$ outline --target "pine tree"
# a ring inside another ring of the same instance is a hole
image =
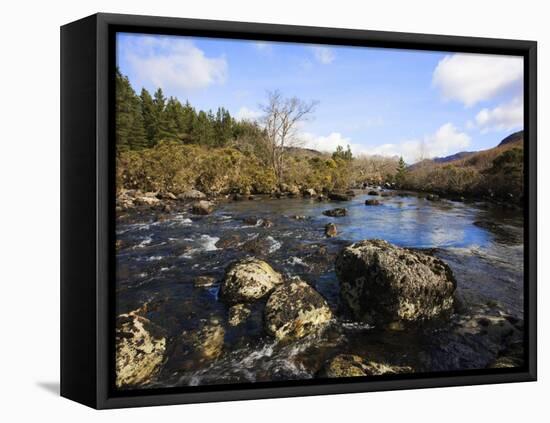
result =
[[[153,99],[148,91],[144,88],[143,88],[140,96],[143,121],[146,137],[148,147],[153,147],[156,143],[158,131],[158,124]]]
[[[115,97],[116,141],[117,151],[124,151],[130,149],[136,149],[143,148],[146,144],[140,101],[130,84],[128,78],[122,75],[117,68],[116,75]]]
[[[332,154],[332,158],[335,159],[340,159],[346,161],[351,161],[353,158],[353,156],[349,145],[347,145],[347,149],[344,151],[343,147],[339,145],[338,145],[335,152]]]
[[[395,178],[396,182],[398,186],[402,186],[405,180],[407,172],[407,167],[405,162],[402,156],[401,156],[399,160]]]

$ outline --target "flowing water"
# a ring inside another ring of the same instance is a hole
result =
[[[213,214],[205,216],[190,215],[184,206],[167,214],[145,209],[129,211],[118,217],[116,230],[119,247],[117,255],[116,304],[118,314],[141,308],[145,316],[165,331],[168,339],[167,359],[161,372],[151,386],[171,386],[316,378],[324,362],[337,353],[353,353],[374,360],[412,367],[417,372],[485,368],[509,346],[504,335],[463,330],[472,315],[504,316],[515,323],[523,320],[523,211],[480,202],[429,201],[416,195],[394,195],[382,198],[381,206],[364,206],[364,200],[372,197],[359,192],[351,201],[339,203],[300,198],[268,199],[220,203]],[[374,238],[383,239],[399,246],[422,249],[443,259],[452,269],[457,280],[457,310],[451,320],[397,330],[374,327],[355,322],[340,311],[338,282],[334,270],[334,257],[345,246],[355,241]],[[241,325],[233,328],[227,324],[228,306],[218,299],[219,283],[228,264],[244,256],[254,256],[264,259],[276,270],[287,276],[299,276],[318,290],[326,299],[337,317],[324,335],[289,344],[275,342],[263,330],[262,301],[253,305],[251,316]],[[190,359],[179,343],[181,332],[196,330],[214,317],[225,327],[223,354],[215,360]],[[336,207],[347,207],[348,215],[344,217],[326,217],[321,212]],[[325,238],[324,225],[333,221],[338,227],[338,237]],[[216,281],[209,286],[195,286],[196,276],[212,276]]]

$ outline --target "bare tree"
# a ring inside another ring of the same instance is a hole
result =
[[[300,141],[297,135],[299,123],[308,120],[313,112],[318,103],[317,101],[305,102],[295,97],[288,98],[284,98],[278,90],[276,91],[268,92],[267,104],[259,106],[264,114],[262,121],[264,125],[266,140],[270,156],[270,161],[277,179],[279,186],[283,181],[285,166],[286,154],[289,147],[294,147],[299,145]]]

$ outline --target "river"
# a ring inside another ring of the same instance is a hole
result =
[[[191,215],[183,204],[163,213],[149,209],[137,209],[120,214],[117,220],[116,313],[121,314],[147,306],[144,316],[166,331],[169,342],[166,363],[151,387],[304,379],[316,377],[325,360],[337,353],[352,353],[375,360],[410,366],[416,373],[485,368],[522,336],[492,329],[471,330],[472,321],[481,322],[504,316],[520,333],[523,316],[523,214],[521,210],[503,207],[484,202],[430,201],[415,194],[382,196],[380,206],[365,206],[365,200],[372,197],[359,190],[356,196],[349,202],[320,202],[315,199],[295,198],[274,199],[261,197],[245,201],[221,202],[212,214],[205,216]],[[334,258],[343,247],[355,241],[374,238],[383,239],[402,247],[422,249],[443,259],[451,268],[457,280],[456,311],[451,320],[395,330],[373,327],[355,322],[339,311],[339,286],[334,270]],[[239,258],[252,255],[264,259],[276,270],[287,276],[299,276],[322,293],[338,318],[321,337],[289,344],[277,343],[265,334],[262,325],[262,302],[253,306],[251,316],[241,325],[234,327],[227,325],[228,307],[218,299],[219,283],[228,264]],[[195,361],[187,359],[177,344],[181,332],[198,328],[202,323],[217,318],[225,327],[224,352],[217,360]],[[326,217],[321,212],[336,207],[346,207],[349,213],[343,217]],[[325,238],[324,227],[329,221],[337,224],[338,234],[335,238]],[[208,287],[195,286],[196,276],[212,276],[216,281]]]

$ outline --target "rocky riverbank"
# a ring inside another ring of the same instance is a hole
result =
[[[462,220],[473,235],[512,253],[519,240],[494,237],[495,228],[473,223],[485,220],[483,207],[472,209],[466,204],[431,200],[393,191],[356,191],[318,198],[317,193],[305,192],[290,198],[210,198],[196,190],[183,194],[124,192],[118,197],[117,250],[117,386],[128,388],[295,379],[318,377],[378,376],[388,374],[522,365],[522,315],[505,303],[514,301],[514,293],[504,297],[498,292],[483,292],[491,283],[483,282],[482,265],[493,269],[494,284],[515,277],[516,273],[487,254],[466,272],[461,266],[462,254],[454,249],[439,250],[441,243],[431,241],[433,249],[404,247],[378,239],[356,239],[355,223],[370,226],[373,236],[380,225],[371,220],[380,217],[407,226],[409,212],[416,215],[411,222],[418,222],[421,211],[432,215],[432,233],[439,225],[436,219]],[[406,240],[397,230],[383,232],[395,240]],[[372,198],[379,201],[378,207],[365,206]],[[327,200],[346,204],[335,209]],[[497,222],[499,232],[506,227]]]

